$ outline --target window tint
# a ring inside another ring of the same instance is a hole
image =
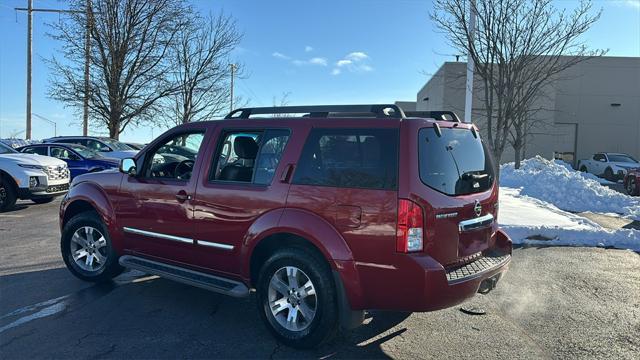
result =
[[[35,154],[47,156],[47,147],[45,146],[39,146],[37,147],[33,147],[27,148],[22,151],[24,153]]]
[[[80,159],[77,155],[66,149],[61,147],[51,147],[50,150],[50,156],[63,160],[80,160]]]
[[[83,139],[79,141],[80,144],[86,146],[86,147],[95,151],[111,151],[108,146],[98,141],[91,139]],[[78,142],[73,141],[76,143]]]
[[[637,162],[634,158],[628,155],[622,154],[609,154],[609,161],[614,162],[626,162],[633,163]]]
[[[485,191],[489,189],[493,183],[494,174],[492,161],[488,151],[478,136],[476,138],[470,130],[462,128],[442,128],[440,137],[433,128],[424,128],[419,131],[419,167],[421,180],[428,186],[443,193],[450,195],[459,195]]]
[[[271,183],[283,152],[289,138],[289,130],[265,130],[267,131],[249,132],[245,131],[233,132],[228,132],[223,135],[223,140],[215,159],[215,166],[210,176],[211,180],[229,181],[253,183],[266,185]]]
[[[398,160],[398,129],[314,129],[310,133],[298,163],[298,167],[294,176],[293,183],[298,184],[353,188],[388,189],[395,189],[397,184]]]
[[[162,144],[147,155],[147,159],[151,159],[151,164],[145,167],[148,169],[147,176],[151,178],[157,178],[183,180],[190,180],[193,169],[204,135],[201,131],[195,133],[183,133],[169,138]]]
[[[606,159],[604,155],[602,154],[595,154],[593,158],[594,160],[599,161],[606,161]]]

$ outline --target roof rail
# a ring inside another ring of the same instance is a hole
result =
[[[452,111],[405,111],[405,116],[410,117],[432,118],[436,120],[456,122],[460,123],[461,122],[458,116]]]
[[[224,119],[248,119],[251,115],[282,114],[305,114],[304,117],[314,117],[323,118],[347,115],[357,117],[367,114],[372,114],[379,118],[404,118],[405,116],[401,108],[392,104],[370,104],[368,105],[323,105],[301,106],[262,107],[246,108],[242,108],[234,110],[227,115]]]

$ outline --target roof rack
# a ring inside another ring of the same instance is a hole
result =
[[[452,111],[405,111],[404,114],[408,117],[432,118],[436,120],[457,122],[460,123],[461,121],[456,114]]]
[[[371,104],[367,105],[325,105],[303,106],[260,107],[236,109],[228,114],[224,119],[247,119],[252,115],[281,114],[305,114],[304,117],[314,117],[321,118],[345,116],[345,115],[357,117],[365,115],[369,116],[372,114],[379,118],[404,118],[405,115],[401,108],[396,105],[390,104]]]

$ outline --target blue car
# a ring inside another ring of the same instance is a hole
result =
[[[94,172],[114,168],[118,168],[119,164],[119,160],[105,157],[95,151],[84,146],[75,144],[53,143],[43,143],[24,146],[16,149],[23,153],[35,154],[57,158],[66,162],[70,171],[70,174],[72,179],[79,175],[90,172]]]

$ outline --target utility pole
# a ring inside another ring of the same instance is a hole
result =
[[[473,83],[474,69],[474,61],[471,52],[469,52],[467,58],[466,81],[465,111],[464,116],[464,123],[471,123],[472,108],[473,94],[473,89],[474,81]],[[469,44],[471,48],[473,46],[476,22],[475,0],[471,0],[470,2],[469,29],[470,27],[469,36]]]
[[[90,85],[89,81],[90,71],[90,58],[91,32],[92,20],[91,22],[92,14],[92,8],[91,0],[86,0],[86,24],[85,47],[85,55],[84,78],[84,89],[83,112],[83,136],[88,136],[89,99]]]
[[[27,39],[27,80],[26,119],[26,127],[25,138],[30,141],[31,137],[32,129],[31,123],[32,125],[32,106],[31,102],[32,96],[32,43],[33,21],[33,12],[42,12],[65,13],[77,13],[81,11],[52,9],[33,8],[33,0],[28,0],[28,8],[13,8],[17,11],[26,11],[28,20]]]
[[[27,10],[28,14],[28,20],[27,43],[27,80],[26,89],[27,93],[26,110],[26,132],[25,136],[27,140],[31,140],[31,115],[32,81],[32,31],[33,25],[32,21],[33,15],[32,17],[33,7],[32,0],[28,0],[28,6]]]
[[[230,112],[234,111],[233,110],[234,92],[234,81],[235,71],[237,67],[237,65],[232,63],[230,64],[231,72],[230,92]]]

